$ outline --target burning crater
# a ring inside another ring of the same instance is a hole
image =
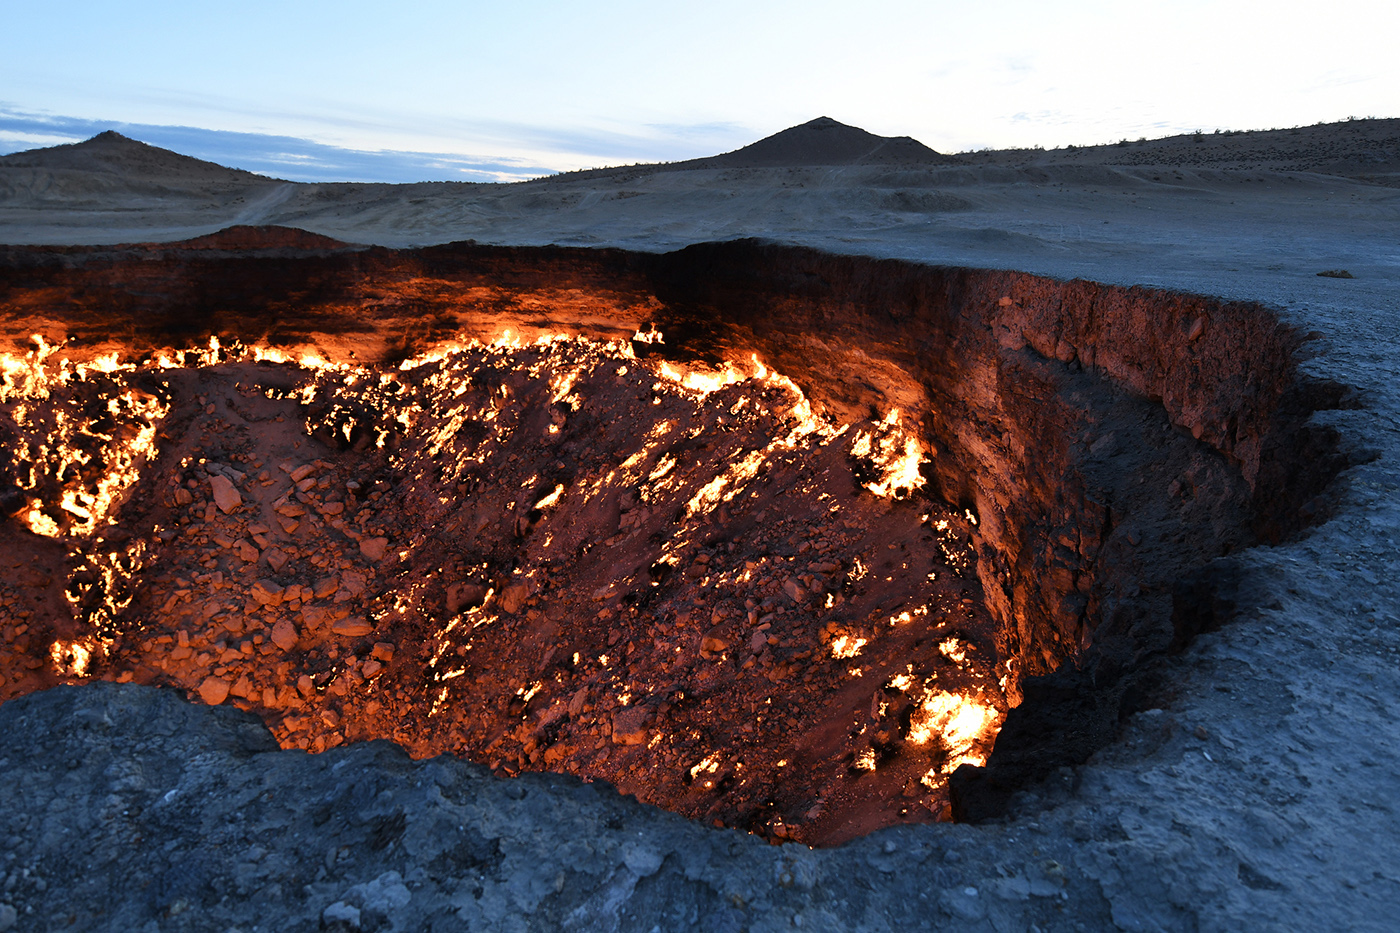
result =
[[[1228,581],[1210,562],[1233,549],[1282,537],[1319,514],[1321,490],[1342,465],[1333,437],[1306,419],[1341,396],[1296,374],[1301,338],[1258,306],[1010,273],[924,267],[741,242],[660,254],[454,245],[416,251],[362,250],[292,231],[243,231],[177,246],[8,250],[0,274],[6,348],[0,397],[5,551],[0,587],[0,699],[90,677],[166,685],[261,714],[282,745],[317,751],[348,741],[391,738],[417,756],[454,752],[509,774],[535,768],[594,778],[691,817],[809,844],[833,844],[897,822],[993,816],[1015,790],[1111,741],[1119,718],[1167,690],[1159,661],[1228,609]]]

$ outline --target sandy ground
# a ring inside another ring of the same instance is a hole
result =
[[[1393,186],[1400,149],[1394,120],[1300,130],[1294,151],[1247,136],[1095,151],[983,154],[955,166],[666,171],[623,170],[506,186],[273,185],[257,180],[201,182],[155,197],[148,188],[89,190],[0,159],[0,242],[75,243],[171,239],[209,232],[234,221],[287,224],[357,242],[403,245],[471,238],[486,242],[612,245],[657,249],[721,237],[760,236],[843,251],[1161,286],[1277,304],[1285,319],[1322,334],[1310,371],[1357,387],[1364,407],[1322,415],[1371,458],[1338,480],[1336,515],[1294,543],[1246,551],[1235,558],[1244,575],[1237,621],[1197,641],[1179,661],[1180,692],[1171,707],[1136,715],[1120,741],[1044,792],[1021,820],[1008,826],[958,829],[966,845],[998,847],[1007,860],[986,886],[942,892],[943,907],[973,928],[1026,929],[1031,894],[993,897],[1028,871],[1036,852],[1073,839],[1072,869],[1096,880],[1119,929],[1392,929],[1400,891],[1400,575],[1400,189]],[[1355,278],[1318,277],[1332,269],[1347,269]],[[1223,146],[1220,159],[1194,154]]]

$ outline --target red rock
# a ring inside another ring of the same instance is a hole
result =
[[[212,676],[205,679],[199,687],[199,693],[203,701],[208,705],[218,705],[224,702],[230,692],[230,685],[227,680]]]
[[[281,619],[275,624],[271,633],[271,642],[283,651],[290,651],[295,647],[298,641],[298,634],[295,627],[291,621],[286,619]]]
[[[349,618],[337,622],[332,626],[332,630],[335,634],[348,637],[361,637],[373,633],[373,626],[367,621],[361,618]]]

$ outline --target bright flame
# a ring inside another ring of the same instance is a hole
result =
[[[537,502],[534,507],[535,509],[544,510],[556,504],[566,488],[563,484],[558,484],[554,491]]]
[[[841,659],[848,659],[859,655],[864,646],[868,643],[868,639],[847,635],[841,635],[833,641],[830,647],[834,658]]]
[[[61,675],[79,677],[87,676],[93,653],[92,646],[84,641],[66,642],[59,640],[51,644],[50,655],[56,671]]]
[[[983,703],[974,697],[944,692],[930,692],[922,701],[912,717],[908,740],[914,744],[925,745],[936,740],[942,744],[947,756],[941,768],[941,774],[949,774],[962,764],[982,765],[986,759],[985,745],[994,736],[1002,715],[994,706]],[[937,768],[924,777],[924,783],[931,787],[936,786],[933,782],[939,772]]]

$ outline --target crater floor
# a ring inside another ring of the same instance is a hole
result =
[[[174,687],[211,705],[228,702],[261,715],[283,747],[320,752],[348,741],[390,738],[418,757],[454,753],[509,775],[540,769],[605,780],[642,800],[706,822],[813,844],[839,843],[887,825],[947,818],[947,776],[963,762],[983,763],[1005,710],[993,623],[984,606],[968,540],[969,519],[921,496],[920,449],[901,429],[899,412],[851,426],[816,417],[798,387],[755,361],[712,374],[636,358],[629,343],[560,338],[447,347],[401,364],[371,367],[283,361],[278,352],[196,353],[189,369],[166,357],[143,366],[40,370],[36,352],[3,408],[16,450],[35,472],[24,485],[42,491],[1,532],[20,561],[0,597],[0,697],[92,678]]]

